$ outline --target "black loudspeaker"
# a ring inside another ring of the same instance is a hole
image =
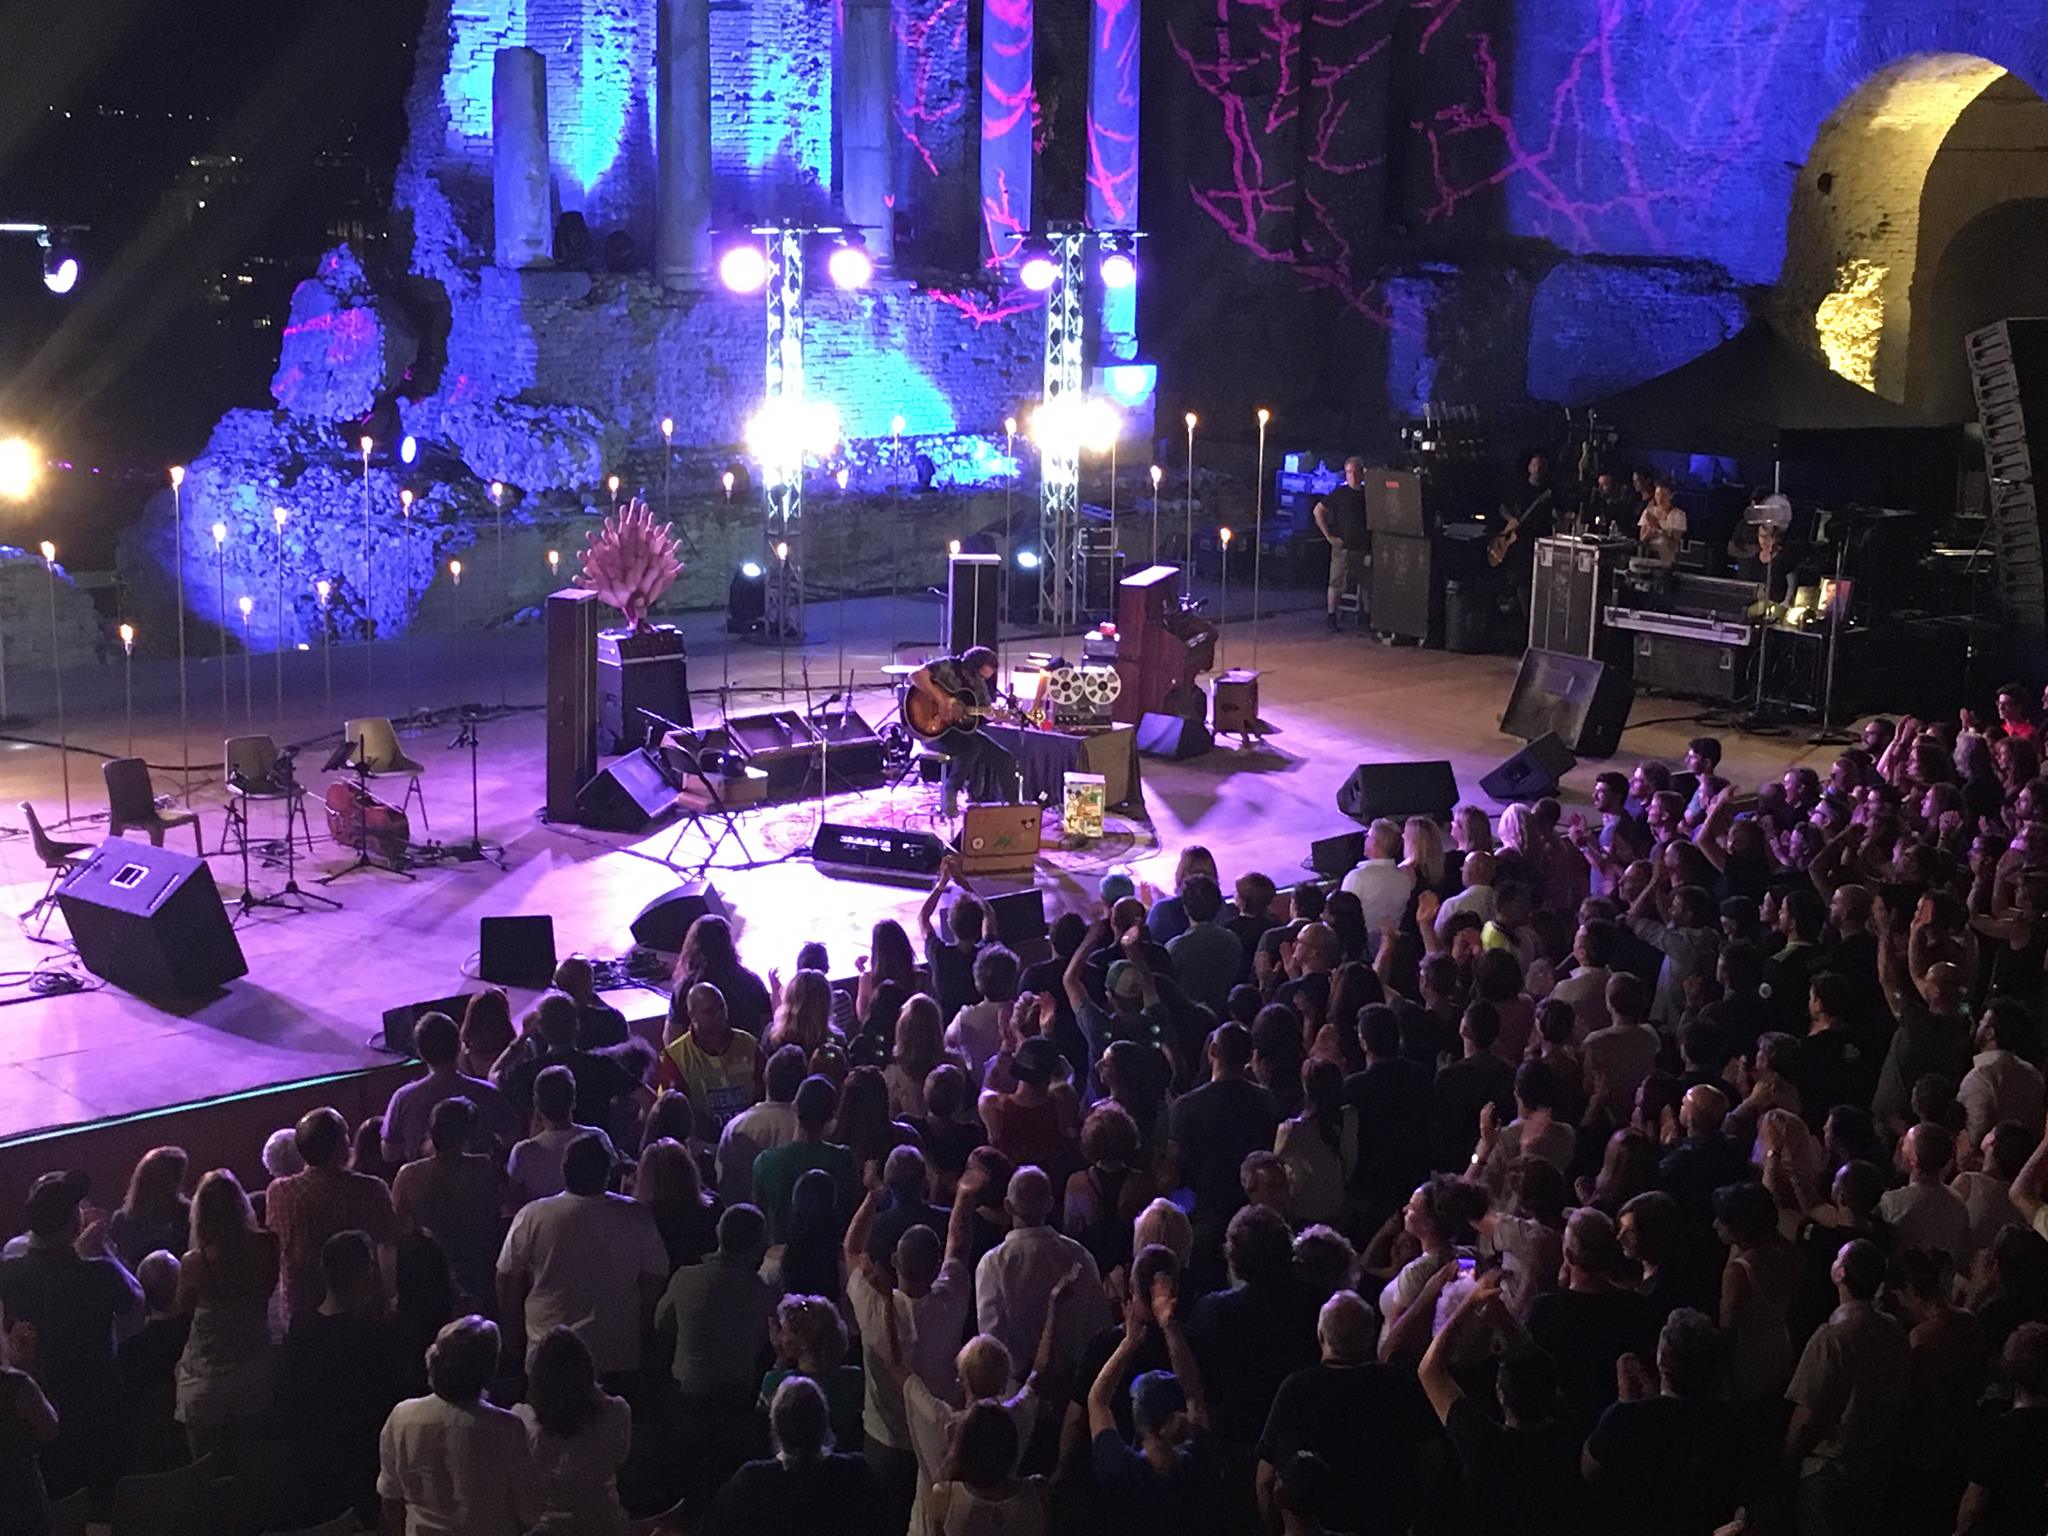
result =
[[[690,925],[698,918],[705,915],[730,916],[727,904],[709,881],[694,881],[655,898],[645,906],[631,924],[631,933],[636,943],[649,949],[666,953],[679,953]]]
[[[555,945],[552,916],[487,916],[481,919],[478,978],[494,985],[545,989],[551,985],[556,964]]]
[[[1358,765],[1337,792],[1337,807],[1346,815],[1367,823],[1380,818],[1404,819],[1417,814],[1448,822],[1456,805],[1458,792],[1452,766],[1446,759],[1393,763],[1366,763]]]
[[[1048,927],[1045,916],[1043,892],[1035,888],[991,895],[983,899],[990,915],[995,921],[996,936],[1006,947],[1018,952],[1047,939]]]
[[[1576,766],[1577,758],[1558,735],[1551,733],[1534,740],[1481,779],[1481,786],[1485,793],[1498,802],[1535,800],[1556,793],[1563,777]]]
[[[1137,747],[1140,754],[1182,760],[1198,757],[1212,749],[1213,738],[1201,720],[1189,720],[1180,716],[1147,712],[1137,724]]]
[[[1440,600],[1433,579],[1432,545],[1429,539],[1377,533],[1371,539],[1372,557],[1368,622],[1373,630],[1425,642],[1433,639]]]
[[[950,558],[945,626],[946,644],[951,655],[958,656],[974,646],[996,648],[1001,604],[1002,557],[994,554],[961,553]]]
[[[932,833],[895,827],[841,824],[823,821],[811,847],[813,865],[832,876],[921,885],[931,882],[948,850],[944,841]]]
[[[382,1015],[384,1049],[396,1054],[409,1057],[415,1054],[415,1032],[419,1021],[430,1013],[441,1013],[460,1025],[468,1007],[470,994],[461,994],[420,1002],[387,1010]]]
[[[573,588],[551,593],[545,605],[547,726],[546,749],[546,814],[550,821],[569,823],[577,818],[577,794],[597,771],[598,694],[596,649],[601,617],[605,610],[595,591]]]
[[[1532,648],[1525,653],[1501,725],[1503,732],[1530,741],[1554,733],[1573,752],[1582,757],[1611,757],[1618,749],[1633,701],[1633,682],[1628,673],[1595,660]]]
[[[56,896],[83,966],[110,983],[143,997],[199,998],[246,974],[248,967],[208,866],[196,857],[118,837],[101,844],[62,883]]]
[[[1420,478],[1413,470],[1367,469],[1362,476],[1369,532],[1375,535],[1387,534],[1415,538],[1426,538],[1428,530],[1425,520]]]
[[[588,828],[638,833],[672,807],[677,793],[664,764],[654,753],[641,749],[615,760],[585,784],[576,797],[577,821]]]
[[[1310,855],[1301,862],[1304,869],[1326,878],[1335,878],[1346,874],[1364,859],[1364,832],[1354,831],[1317,839],[1312,843]]]

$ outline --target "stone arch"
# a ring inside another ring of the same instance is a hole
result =
[[[1919,268],[1921,208],[1929,170],[1964,111],[2007,73],[2004,67],[1976,54],[1928,51],[1897,60],[1867,77],[1823,123],[1794,182],[1782,274],[1770,301],[1771,314],[1785,333],[1813,345],[1838,371],[1895,400],[1906,399],[1915,274]]]

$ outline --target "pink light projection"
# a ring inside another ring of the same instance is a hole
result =
[[[981,106],[981,210],[985,236],[983,258],[989,266],[999,266],[1013,257],[1021,237],[1029,232],[1032,215],[1033,134],[1038,110],[1033,80],[1034,0],[983,0],[983,76]]]
[[[1090,51],[1087,165],[1087,208],[1089,223],[1096,228],[1125,229],[1137,226],[1140,107],[1139,72],[1139,0],[1094,0]]]
[[[922,19],[913,19],[898,11],[897,34],[904,57],[909,62],[909,78],[901,85],[896,109],[899,130],[929,174],[936,178],[942,173],[937,159],[926,140],[965,115],[968,98],[959,90],[939,84],[936,78],[939,57],[966,55],[967,0],[944,0]]]

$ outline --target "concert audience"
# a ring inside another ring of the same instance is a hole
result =
[[[402,1531],[686,1531],[1061,1532],[1762,1532],[1972,1536],[2048,1529],[2048,1192],[2037,914],[2048,897],[2048,784],[2037,783],[2029,696],[2010,690],[1985,730],[1884,722],[1822,775],[1801,766],[1743,799],[1707,737],[1685,765],[1600,776],[1586,823],[1550,804],[1457,818],[1452,854],[1432,826],[1374,826],[1367,859],[1334,895],[1186,850],[1167,898],[1117,872],[1031,952],[989,942],[989,912],[950,861],[924,911],[927,971],[897,923],[878,924],[854,983],[835,987],[816,945],[771,989],[740,965],[722,918],[692,925],[659,1058],[644,1059],[571,956],[516,1037],[501,993],[418,1023],[422,1075],[357,1126],[319,1109],[263,1147],[260,1220],[231,1172],[196,1172],[174,1146],[141,1157],[118,1210],[102,1218],[78,1173],[39,1178],[0,1271],[0,1530],[46,1531],[48,1499],[213,1452],[216,1472],[268,1441],[289,1448],[294,1520],[353,1514]]]

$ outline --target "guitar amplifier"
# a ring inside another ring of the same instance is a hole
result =
[[[1441,598],[1433,582],[1432,544],[1429,539],[1377,533],[1372,537],[1372,563],[1368,622],[1373,630],[1427,643],[1436,638],[1441,628]]]
[[[686,653],[682,638],[673,626],[663,625],[644,632],[608,628],[599,634],[597,648],[599,724],[605,752],[616,754],[655,744],[642,709],[682,727],[691,725]]]

